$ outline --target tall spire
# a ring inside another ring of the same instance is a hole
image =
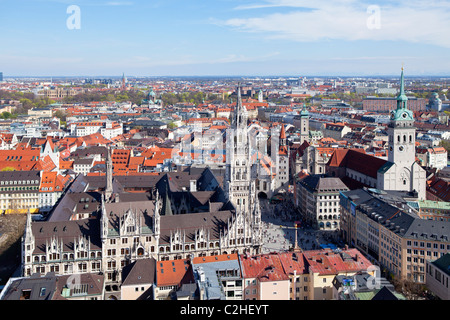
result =
[[[246,108],[245,108],[242,103],[241,92],[240,82],[238,85],[237,92],[237,100],[234,117],[234,125],[237,129],[237,127],[242,127],[247,126],[247,112]]]
[[[407,107],[407,97],[405,93],[404,84],[404,80],[403,65],[401,69],[400,89],[399,93],[397,97],[397,109],[406,109]]]
[[[108,202],[113,192],[113,166],[112,161],[111,148],[107,146],[107,150],[106,169],[106,183],[105,194],[105,198]]]

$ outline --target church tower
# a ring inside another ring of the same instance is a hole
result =
[[[247,122],[248,118],[248,114],[246,109],[242,103],[240,86],[239,85],[237,95],[237,102],[232,121],[231,128],[227,132],[227,154],[226,159],[227,163],[225,181],[225,192],[228,196],[229,200],[233,203],[235,207],[247,212],[248,212],[249,200],[249,187],[251,176],[250,151],[249,147],[248,130]]]
[[[391,111],[390,117],[390,121],[388,129],[389,141],[389,145],[388,160],[402,166],[409,165],[415,161],[415,132],[413,112],[407,109],[407,97],[404,90],[404,81],[403,68],[402,68],[400,84],[400,91],[397,97],[397,106],[396,110]]]
[[[377,189],[404,191],[413,191],[417,192],[419,199],[426,199],[426,172],[415,160],[415,145],[416,129],[414,126],[414,116],[412,111],[407,108],[407,103],[408,99],[405,93],[403,67],[402,69],[400,83],[400,90],[397,99],[397,108],[390,113],[390,122],[388,126],[389,147],[388,154],[388,163],[378,171]]]
[[[262,103],[263,101],[263,94],[262,90],[259,90],[258,95],[258,102]]]
[[[300,114],[300,145],[301,145],[306,141],[310,142],[309,141],[309,113],[304,103],[303,108]]]
[[[277,165],[276,172],[276,183],[275,188],[277,189],[286,185],[289,181],[289,153],[287,143],[287,139],[286,134],[285,127],[282,123],[279,138],[279,145],[277,158],[276,165]]]

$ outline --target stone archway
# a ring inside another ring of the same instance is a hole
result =
[[[262,191],[258,193],[258,198],[261,199],[266,199],[264,200],[268,199],[268,197],[266,193]]]

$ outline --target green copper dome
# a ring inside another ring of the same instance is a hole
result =
[[[303,105],[303,108],[300,114],[302,116],[309,116],[309,114],[308,110],[307,110],[305,105]]]

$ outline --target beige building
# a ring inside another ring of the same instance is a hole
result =
[[[41,179],[39,171],[4,171],[0,173],[0,206],[1,212],[6,214],[13,213],[26,213],[29,211],[36,214],[39,210],[39,188]]]
[[[359,189],[341,193],[341,235],[345,242],[361,251],[395,277],[420,283],[425,283],[425,277],[426,261],[437,259],[450,251],[450,227],[446,221],[425,220],[411,214],[406,210],[390,204],[389,199],[398,203],[402,201],[400,197],[391,195],[383,191]],[[403,200],[406,209],[406,201]]]
[[[28,110],[28,116],[35,118],[51,118],[53,114],[53,110],[50,108],[44,108],[34,109],[35,108]]]

